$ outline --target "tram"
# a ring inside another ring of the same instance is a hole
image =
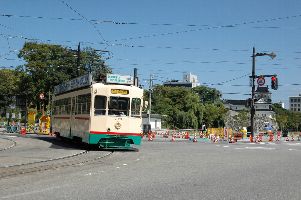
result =
[[[108,74],[106,78],[106,82],[93,82],[91,73],[61,84],[55,87],[54,91],[52,121],[52,132],[58,136],[71,139],[85,143],[98,146],[105,149],[118,148],[130,148],[134,145],[140,145],[142,136],[141,130],[142,122],[142,113],[143,90],[133,84],[133,79],[129,76],[122,76],[114,74]]]

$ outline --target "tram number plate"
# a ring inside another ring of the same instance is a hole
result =
[[[120,94],[125,95],[129,94],[129,90],[117,89],[111,89],[111,93],[114,94]]]

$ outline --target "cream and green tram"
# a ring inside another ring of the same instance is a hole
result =
[[[141,113],[142,111],[143,89],[140,88],[133,85],[109,84],[101,83],[93,83],[93,84],[56,95],[53,100],[52,127],[52,132],[59,136],[81,141],[89,144],[98,145],[102,148],[127,148],[131,147],[131,144],[140,145],[142,136],[141,131],[142,117]]]

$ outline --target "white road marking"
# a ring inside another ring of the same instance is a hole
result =
[[[226,148],[230,146],[222,146]]]
[[[252,147],[246,146],[248,147],[240,148],[234,148],[239,150],[243,149],[258,150],[275,150],[275,148],[261,147]]]
[[[296,146],[297,145],[301,145],[301,143],[287,143],[287,145]]]
[[[244,147],[247,149],[257,149],[270,150],[275,150],[275,148],[261,147]]]
[[[121,167],[116,167],[116,169],[119,169]]]
[[[287,149],[290,151],[297,151],[297,149]]]
[[[123,164],[123,166],[127,166],[127,164]]]
[[[19,197],[23,197],[25,195],[34,195],[40,193],[46,192],[48,191],[62,189],[64,187],[70,187],[70,185],[61,185],[57,186],[44,188],[40,188],[40,189],[27,192],[25,192],[9,195],[0,197],[0,199],[9,199]]]

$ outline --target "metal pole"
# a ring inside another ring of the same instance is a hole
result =
[[[255,88],[255,56],[256,58],[255,53],[255,47],[253,47],[252,62],[252,92],[251,96],[252,94],[251,103],[251,138],[252,136],[251,142],[253,142],[254,132],[254,121],[255,109],[254,104]]]
[[[152,74],[150,74],[149,90],[149,119],[148,120],[150,126],[151,123],[151,100],[152,86]]]
[[[79,41],[77,52],[77,76],[79,76],[80,62],[80,43]]]

